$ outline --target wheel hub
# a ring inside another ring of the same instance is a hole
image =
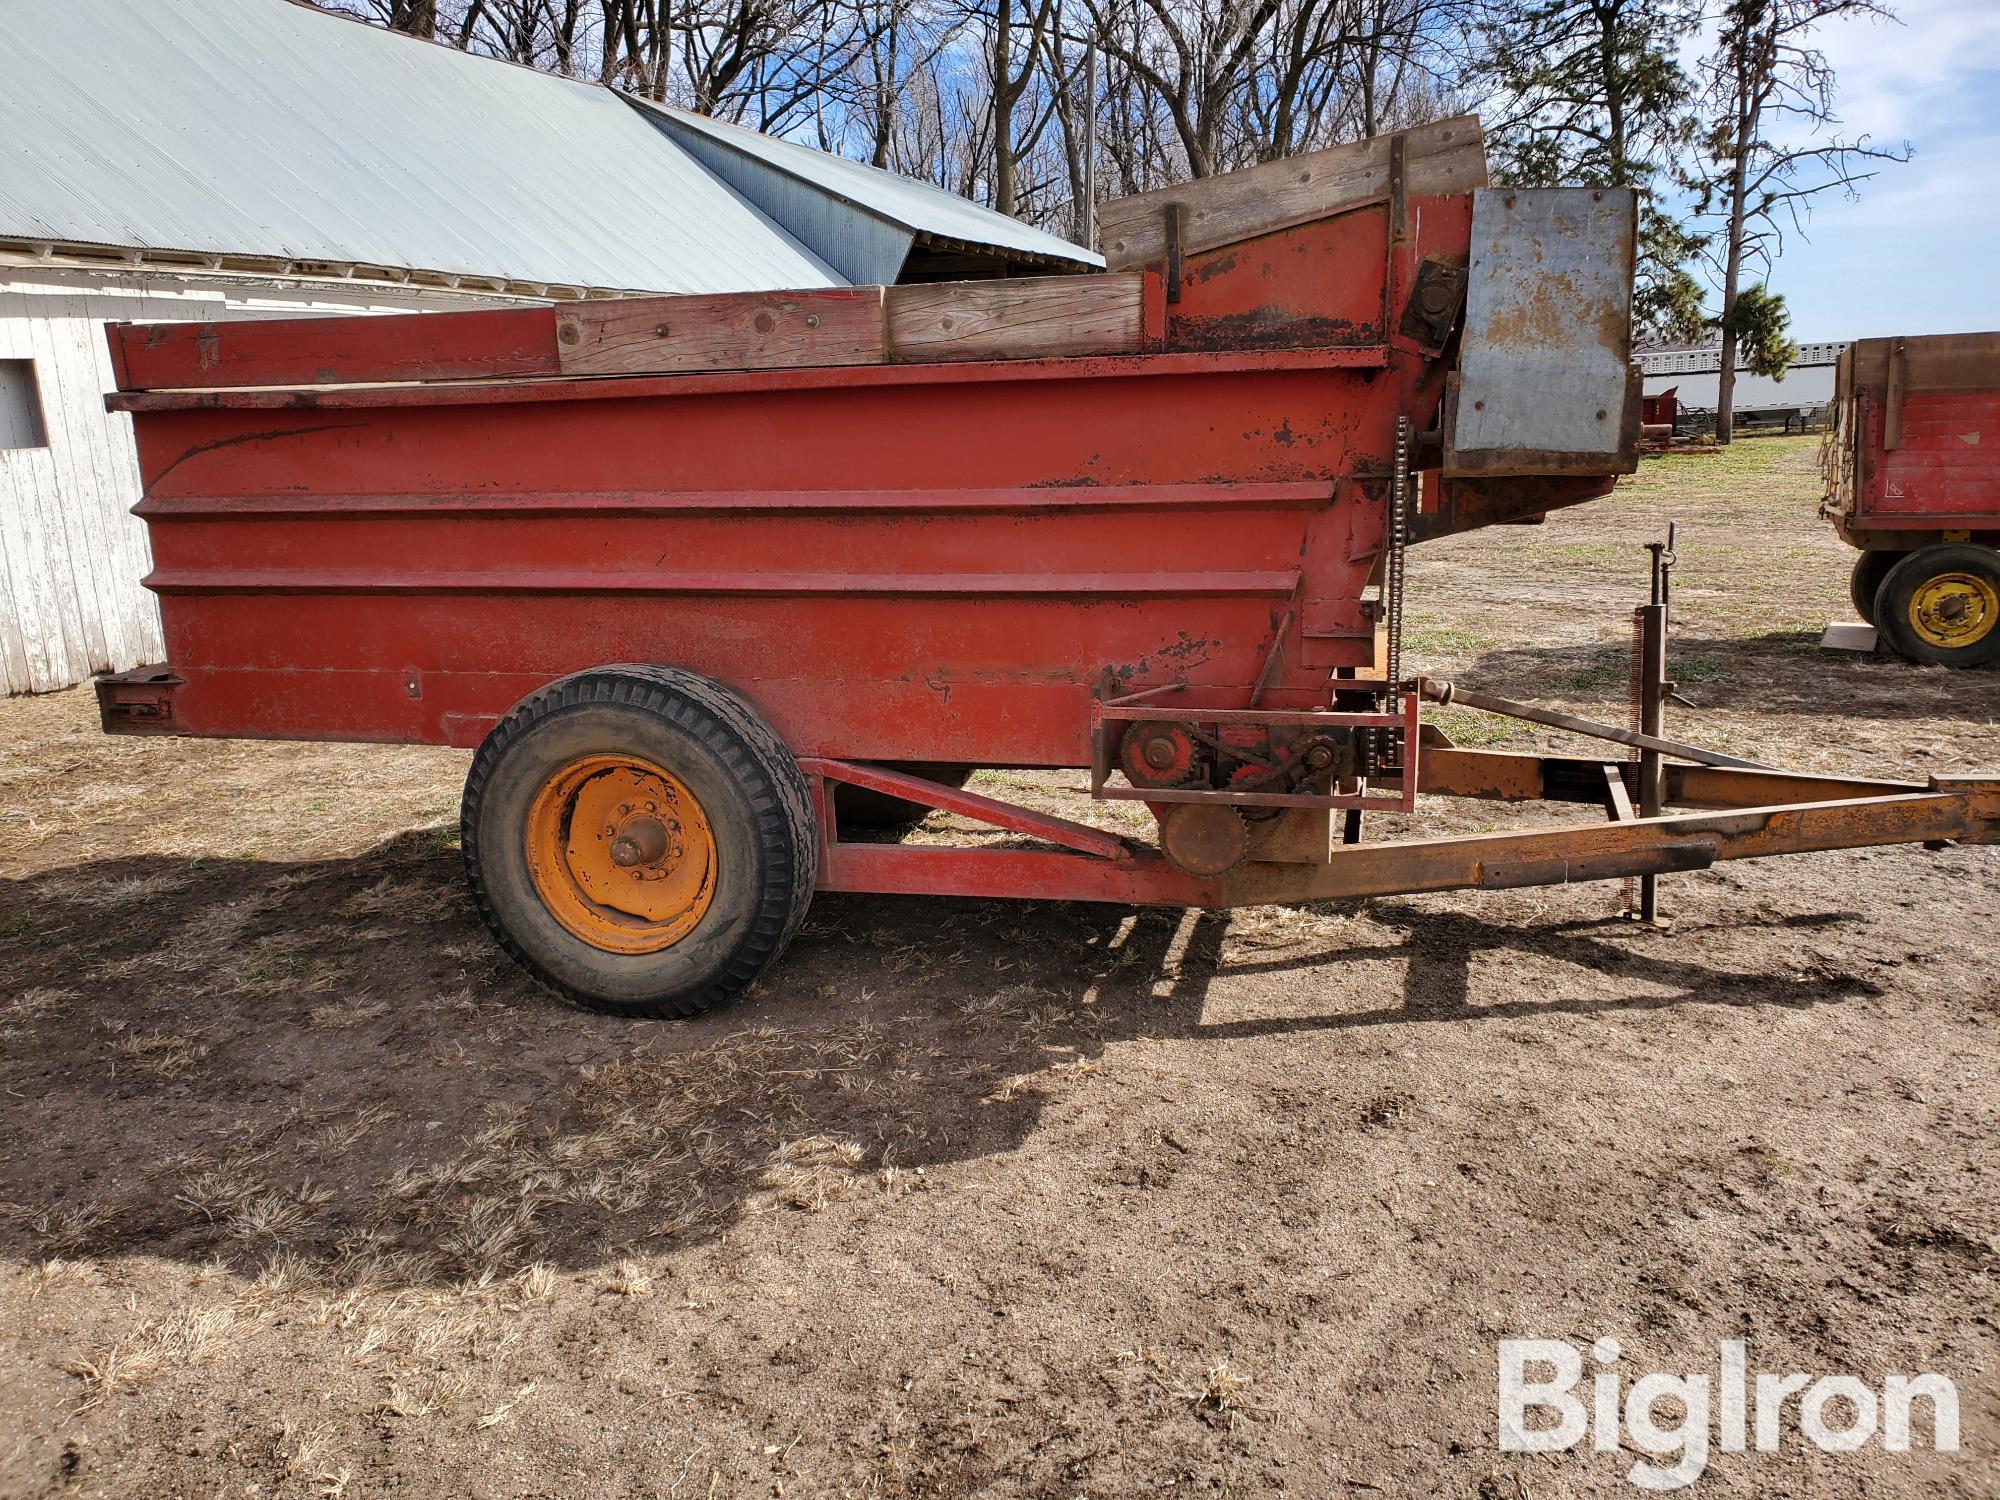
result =
[[[528,870],[537,893],[552,915],[573,935],[606,952],[653,953],[677,943],[701,921],[713,899],[717,848],[703,809],[683,783],[656,765],[626,756],[600,754],[572,761],[547,779],[535,798],[526,830]]]
[[[2000,596],[1989,581],[1969,573],[1949,571],[1926,580],[1912,595],[1909,610],[1912,627],[1930,645],[1947,649],[1968,646],[1984,638],[2000,621]]]

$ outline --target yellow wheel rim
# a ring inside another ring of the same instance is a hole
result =
[[[661,951],[680,941],[704,918],[713,898],[717,863],[715,842],[702,806],[678,779],[649,762],[622,755],[592,755],[573,761],[550,776],[535,797],[526,826],[526,859],[532,883],[548,911],[572,934],[599,950],[630,955]]]
[[[1946,649],[1961,648],[1977,643],[1993,631],[2000,618],[2000,594],[1989,581],[1971,573],[1947,572],[1931,577],[1918,587],[1910,600],[1909,615],[1912,628],[1919,637],[1932,646]]]

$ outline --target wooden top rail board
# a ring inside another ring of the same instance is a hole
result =
[[[1097,212],[1106,264],[1114,270],[1163,263],[1167,253],[1166,213],[1170,204],[1181,205],[1181,252],[1192,255],[1388,199],[1393,136],[1380,137],[1107,202]],[[1482,133],[1476,116],[1464,116],[1403,131],[1404,191],[1408,196],[1440,196],[1468,192],[1488,184]]]
[[[562,308],[557,315],[559,358],[564,374],[625,375],[694,371],[1137,354],[1157,345],[1164,330],[1164,292],[1158,278],[1134,273],[854,288],[779,294],[735,294],[639,299]]]
[[[792,291],[623,298],[552,308],[208,323],[107,325],[107,337],[120,391],[286,388],[575,376],[648,375],[919,363],[1068,358],[1158,352],[1165,344],[1165,287],[1157,274],[1134,273]]]
[[[1844,396],[1864,388],[1886,390],[1899,375],[1902,391],[2000,390],[2000,332],[1876,338],[1857,340],[1841,355],[1837,393]]]
[[[794,292],[711,294],[627,299],[560,309],[556,315],[556,337],[562,374],[600,375],[883,363],[886,359],[883,286],[864,286]]]
[[[889,289],[887,315],[890,357],[897,362],[1087,356],[1134,353],[1158,346],[1164,334],[1164,288],[1159,276],[1124,274],[900,286]]]

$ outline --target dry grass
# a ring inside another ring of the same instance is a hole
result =
[[[73,1002],[78,998],[74,990],[51,987],[33,987],[21,991],[7,998],[4,1005],[0,1005],[0,1025],[10,1026],[37,1020],[45,1015]]]
[[[45,1250],[57,1253],[79,1249],[89,1244],[98,1229],[110,1215],[103,1209],[55,1204],[37,1206],[14,1203],[0,1203],[0,1215],[30,1233]]]
[[[307,1013],[306,1021],[309,1026],[325,1029],[360,1025],[388,1014],[390,1007],[388,1002],[379,1000],[367,1001],[340,1000],[312,1007]]]
[[[1172,1393],[1177,1399],[1188,1401],[1199,1413],[1225,1416],[1259,1410],[1242,1400],[1242,1394],[1251,1383],[1250,1377],[1232,1368],[1226,1356],[1207,1366],[1196,1380],[1187,1385],[1175,1385]]]
[[[99,1273],[95,1262],[87,1260],[70,1260],[56,1255],[37,1263],[32,1270],[31,1296],[38,1298],[50,1292],[69,1287],[93,1285],[97,1282]]]
[[[254,1331],[241,1325],[233,1308],[221,1305],[178,1308],[158,1318],[149,1319],[111,1349],[69,1367],[83,1385],[83,1396],[77,1408],[79,1414],[97,1408],[123,1389],[133,1387],[161,1370],[183,1369],[216,1358]]]
[[[193,1068],[209,1054],[209,1045],[192,1037],[159,1032],[120,1037],[112,1045],[117,1056],[147,1075],[164,1080],[176,1078]]]

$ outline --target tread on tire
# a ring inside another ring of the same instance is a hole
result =
[[[637,664],[594,668],[553,682],[517,704],[482,741],[468,774],[461,812],[462,850],[468,883],[481,916],[504,949],[545,985],[585,1008],[628,1017],[691,1017],[737,997],[766,970],[794,937],[811,902],[817,856],[817,829],[807,780],[776,733],[749,705],[716,683],[680,669]],[[612,952],[587,942],[565,927],[537,891],[527,849],[529,807],[556,769],[592,754],[626,754],[663,768],[692,792],[714,834],[715,866],[710,902],[690,932],[657,952]]]

